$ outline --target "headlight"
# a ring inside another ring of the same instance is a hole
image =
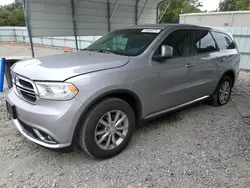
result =
[[[40,98],[54,100],[69,100],[73,98],[78,93],[78,89],[73,84],[69,83],[63,83],[45,82],[36,82],[37,89],[39,94]]]

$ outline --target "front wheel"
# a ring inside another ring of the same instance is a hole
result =
[[[227,104],[230,98],[232,90],[232,80],[229,76],[225,75],[226,76],[223,76],[218,85],[214,93],[211,97],[212,102],[213,106],[221,106]]]
[[[124,101],[120,99],[116,98],[109,98],[105,99],[92,108],[88,114],[83,122],[80,130],[79,143],[80,147],[87,153],[92,156],[98,158],[110,158],[116,155],[122,151],[126,147],[130,140],[133,134],[135,126],[135,119],[134,112],[130,105]]]

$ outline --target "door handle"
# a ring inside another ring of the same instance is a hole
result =
[[[194,66],[194,64],[189,63],[184,66],[187,68],[189,68]]]

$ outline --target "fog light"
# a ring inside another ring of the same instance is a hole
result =
[[[34,131],[37,136],[43,141],[47,143],[53,144],[57,144],[57,142],[47,134],[43,132],[33,128]]]

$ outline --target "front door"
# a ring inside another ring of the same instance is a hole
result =
[[[193,85],[194,63],[194,57],[190,56],[190,34],[189,30],[176,30],[166,37],[166,38],[156,51],[156,56],[158,52],[159,54],[162,45],[167,45],[173,47],[173,57],[160,61],[152,61],[152,67],[153,77],[152,81],[153,87],[152,86],[153,92],[155,94],[154,101],[152,101],[151,110],[159,111],[163,110],[183,104],[191,101],[196,91],[193,90]]]

